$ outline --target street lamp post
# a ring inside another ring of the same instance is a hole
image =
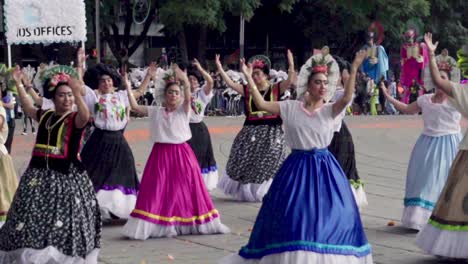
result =
[[[96,41],[96,53],[97,63],[100,63],[101,50],[100,36],[100,2],[99,0],[95,0],[95,23],[96,29],[95,27]]]
[[[245,25],[245,21],[243,16],[241,13],[240,20],[240,35],[239,44],[240,54],[240,58],[243,58],[244,56],[244,36],[245,32],[244,29]]]

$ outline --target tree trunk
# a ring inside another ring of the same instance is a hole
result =
[[[201,62],[204,63],[206,60],[206,54],[207,40],[208,30],[206,26],[203,26],[199,28],[199,33],[198,40],[199,38],[197,49],[197,53],[195,57],[196,58]]]
[[[187,62],[188,60],[187,42],[185,32],[185,30],[183,30],[177,34],[177,38],[179,46],[180,54],[181,52],[181,57],[182,61]]]

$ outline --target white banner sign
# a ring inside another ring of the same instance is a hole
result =
[[[84,0],[6,0],[4,6],[6,30],[6,36],[8,44],[22,44],[43,43],[66,42],[77,42],[86,41],[86,17]]]

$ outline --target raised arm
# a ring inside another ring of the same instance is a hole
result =
[[[227,85],[237,92],[242,95],[244,95],[243,86],[240,84],[236,83],[229,78],[229,77],[224,70],[220,61],[220,55],[218,54],[216,54],[215,61],[217,69],[223,80]]]
[[[280,83],[280,90],[281,94],[282,94],[291,87],[291,84],[295,82],[297,77],[297,76],[294,65],[294,60],[292,52],[288,49],[287,51],[288,65],[289,65],[288,72],[288,78],[284,81]]]
[[[90,113],[88,108],[84,101],[82,96],[81,93],[83,84],[80,80],[72,78],[68,83],[71,89],[75,99],[75,104],[77,107],[77,114],[75,118],[75,125],[77,128],[81,128],[85,127],[88,123],[90,118]]]
[[[261,110],[266,111],[273,114],[280,114],[280,107],[278,102],[275,102],[265,101],[263,97],[258,90],[252,78],[252,72],[253,70],[251,65],[246,65],[245,63],[245,59],[240,59],[241,69],[244,75],[245,75],[248,82],[249,91],[253,99],[256,106]]]
[[[138,98],[144,95],[146,92],[152,78],[154,80],[156,77],[157,66],[156,63],[152,62],[149,66],[147,72],[143,81],[137,90],[133,90],[133,94],[135,98]]]
[[[80,92],[81,96],[85,96],[86,94],[83,77],[84,75],[84,71],[86,60],[88,57],[85,52],[83,48],[79,48],[77,52],[77,65],[76,70],[78,74],[79,80],[81,84],[80,87]]]
[[[175,75],[176,73],[176,78],[179,82],[183,93],[184,99],[183,97],[184,101],[183,103],[184,105],[184,109],[186,113],[189,113],[191,104],[191,94],[190,85],[187,74],[186,72],[181,70],[176,64],[174,67]]]
[[[213,88],[214,84],[214,82],[211,76],[201,65],[196,58],[193,61],[193,64],[201,74],[206,82],[204,88],[205,95],[209,95],[211,92]]]
[[[147,106],[143,106],[138,104],[136,100],[129,81],[127,75],[124,75],[123,78],[124,85],[127,91],[129,102],[131,110],[132,110],[142,115],[147,116],[148,116],[148,110]]]
[[[31,81],[24,73],[23,75],[23,79],[22,79],[25,89],[26,92],[30,95],[33,100],[34,104],[38,106],[42,106],[43,102],[43,98],[37,94],[35,90],[33,88],[33,84],[32,86]]]
[[[380,87],[387,100],[394,105],[395,108],[399,111],[406,114],[415,114],[420,113],[421,109],[417,103],[418,102],[414,102],[410,104],[406,104],[399,101],[394,98],[390,94],[389,88],[385,86],[384,82],[380,82]]]
[[[437,41],[434,45],[432,38],[432,33],[426,33],[424,37],[425,41],[430,53],[430,60],[429,64],[432,80],[433,78],[434,83],[437,87],[438,88],[445,92],[448,96],[453,97],[453,89],[452,85],[449,80],[445,80],[441,78],[440,73],[438,69],[435,57],[435,50],[437,49],[438,43]]]
[[[349,78],[345,85],[344,93],[343,97],[342,97],[333,104],[333,117],[335,117],[341,113],[353,100],[353,95],[355,91],[356,78],[357,72],[359,68],[362,63],[367,57],[367,50],[361,50],[356,53],[356,55],[351,67]]]
[[[37,114],[37,108],[35,108],[32,102],[28,97],[23,84],[22,82],[23,78],[23,74],[19,66],[18,66],[13,70],[12,74],[18,93],[21,105],[23,109],[24,113],[36,121],[38,122],[36,112]]]

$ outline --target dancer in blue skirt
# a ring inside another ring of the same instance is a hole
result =
[[[404,209],[401,221],[404,227],[416,230],[421,230],[427,223],[446,182],[448,177],[451,165],[457,154],[459,144],[462,138],[460,125],[461,115],[455,107],[449,102],[448,97],[441,89],[437,88],[434,94],[426,94],[421,96],[414,102],[410,104],[406,104],[397,100],[390,95],[382,81],[381,86],[382,90],[388,101],[394,105],[396,109],[405,114],[416,114],[422,112],[422,118],[424,122],[424,128],[413,149],[409,163],[407,173],[404,203]],[[439,68],[440,72],[440,77],[444,80],[450,80],[450,72]]]
[[[367,55],[366,51],[361,51],[356,54],[345,90],[344,96],[332,104],[324,103],[328,88],[327,65],[321,65],[322,60],[313,62],[310,68],[310,74],[307,84],[307,92],[304,102],[298,101],[266,102],[259,93],[251,77],[252,67],[245,65],[245,61],[241,59],[242,69],[248,80],[250,89],[256,105],[262,110],[281,115],[285,130],[285,139],[292,151],[275,176],[269,191],[265,196],[248,244],[240,249],[238,254],[225,257],[220,263],[264,263],[285,264],[290,263],[313,264],[372,263],[371,247],[368,242],[362,226],[358,208],[348,181],[339,164],[327,148],[331,141],[334,133],[340,126],[346,107],[352,99],[357,70]]]

